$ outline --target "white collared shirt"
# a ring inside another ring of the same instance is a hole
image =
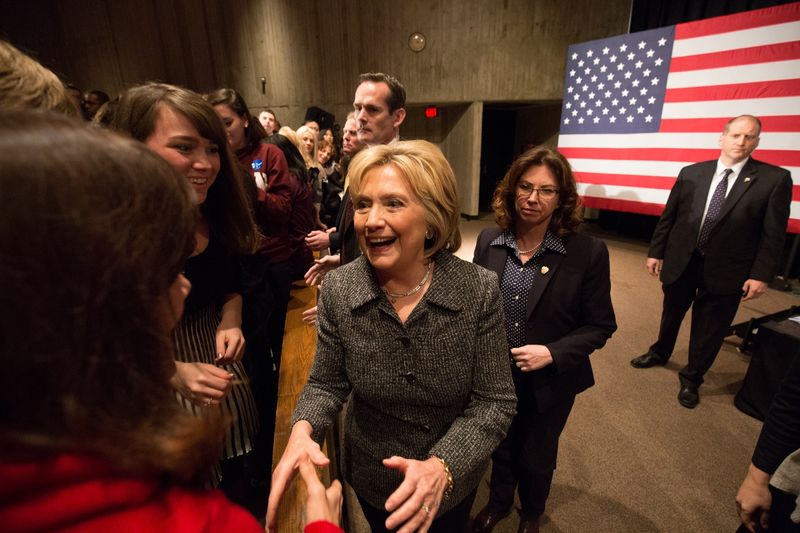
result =
[[[726,195],[726,199],[732,188],[742,169],[749,159],[749,157],[729,167],[724,165],[720,160],[718,160],[715,173],[713,178],[707,195],[703,216],[700,228],[705,220],[711,201],[713,194],[724,175],[725,170],[729,168],[733,171],[728,177]]]

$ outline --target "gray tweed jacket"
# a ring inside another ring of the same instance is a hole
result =
[[[516,398],[510,371],[501,302],[496,274],[443,251],[434,256],[435,266],[430,287],[404,325],[378,286],[368,261],[362,257],[327,274],[319,303],[317,348],[310,376],[296,407],[292,422],[305,419],[314,427],[314,438],[320,441],[348,396],[352,392],[345,425],[343,471],[358,495],[377,508],[383,508],[386,499],[401,483],[402,475],[381,465],[382,459],[395,455],[423,461],[433,454],[444,459],[453,473],[454,485],[452,496],[440,507],[440,514],[456,505],[477,486],[492,452],[505,435],[514,414]]]

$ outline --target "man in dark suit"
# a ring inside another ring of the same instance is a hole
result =
[[[791,199],[791,178],[788,170],[751,159],[750,154],[758,147],[761,124],[758,117],[743,115],[729,120],[719,140],[721,151],[719,159],[691,165],[681,170],[653,235],[646,265],[651,276],[661,275],[664,300],[658,339],[646,353],[631,360],[631,365],[640,368],[664,365],[672,354],[681,322],[689,307],[693,307],[688,363],[679,373],[681,384],[678,400],[683,407],[694,408],[699,401],[698,389],[728,333],[740,301],[759,297],[775,275],[783,247]]]

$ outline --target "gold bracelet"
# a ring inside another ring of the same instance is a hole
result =
[[[452,473],[448,465],[442,458],[435,455],[430,456],[433,457],[440,461],[445,472],[447,485],[444,492],[442,500],[444,502],[449,498],[452,493],[454,485],[454,481]]]

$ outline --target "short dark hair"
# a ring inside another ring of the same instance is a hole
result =
[[[11,199],[0,214],[0,300],[5,312],[0,328],[3,339],[15,339],[0,346],[0,403],[0,444],[7,458],[28,460],[64,452],[98,454],[127,472],[175,481],[199,481],[218,459],[224,430],[219,416],[209,412],[197,418],[177,403],[169,382],[175,371],[173,346],[164,317],[168,291],[193,249],[197,214],[187,180],[144,145],[104,129],[90,126],[50,113],[14,109],[0,114],[0,197]],[[43,158],[31,158],[31,154],[48,154]]]
[[[204,99],[212,106],[221,105],[227,105],[231,110],[242,118],[248,124],[245,128],[245,140],[248,151],[253,151],[262,141],[266,136],[266,132],[261,124],[259,120],[254,119],[243,97],[236,90],[229,88],[220,88],[204,95]]]
[[[100,104],[107,103],[110,99],[108,94],[101,90],[95,89],[87,92],[87,95],[91,95],[96,96]]]
[[[495,220],[502,229],[507,230],[512,229],[517,220],[516,201],[517,187],[521,178],[530,168],[541,165],[545,165],[553,175],[556,180],[559,191],[558,196],[559,205],[552,214],[549,230],[559,236],[565,236],[575,231],[582,221],[582,211],[580,198],[577,193],[576,181],[570,165],[566,158],[556,150],[543,146],[539,146],[530,149],[522,154],[514,161],[506,174],[497,187],[493,195],[492,206],[495,216]]]
[[[405,107],[406,99],[406,92],[404,86],[393,76],[383,73],[368,72],[370,73],[362,73],[359,77],[359,86],[365,82],[380,83],[385,83],[388,87],[390,91],[389,97],[386,103],[390,113]]]

